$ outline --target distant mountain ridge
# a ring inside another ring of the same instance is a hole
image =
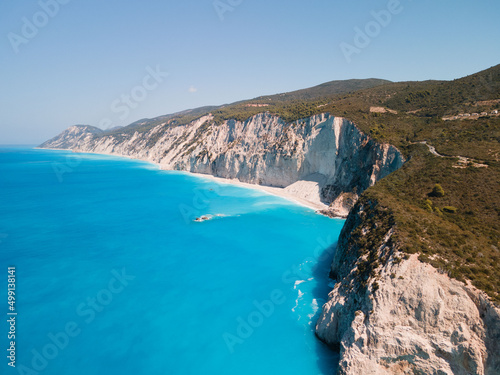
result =
[[[248,118],[264,110],[273,109],[277,104],[290,101],[308,101],[322,99],[340,94],[348,93],[363,89],[370,88],[389,83],[392,81],[380,79],[353,79],[342,81],[330,81],[310,88],[272,95],[258,97],[256,98],[218,106],[205,106],[186,110],[149,119],[141,119],[119,129],[112,129],[104,132],[111,133],[117,132],[126,133],[138,131],[146,131],[159,124],[168,122],[174,125],[180,125],[184,124],[215,111],[228,114],[223,120],[229,119],[231,112],[235,110],[242,111]],[[250,107],[258,104],[265,104],[269,107]]]

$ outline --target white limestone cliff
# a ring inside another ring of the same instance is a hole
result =
[[[71,149],[78,152],[91,152],[126,156],[158,163],[164,169],[201,173],[255,184],[286,188],[288,193],[309,201],[331,204],[330,214],[345,217],[360,193],[380,179],[402,166],[404,159],[399,151],[393,146],[376,143],[363,133],[351,122],[343,118],[322,114],[289,123],[284,122],[280,117],[264,112],[243,121],[229,120],[217,125],[210,114],[184,125],[172,126],[167,123],[161,124],[145,132],[107,134],[89,126],[74,126],[39,147]]]

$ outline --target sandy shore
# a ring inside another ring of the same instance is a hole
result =
[[[323,210],[329,207],[325,204],[316,202],[312,202],[302,198],[290,194],[283,188],[266,186],[247,183],[242,182],[236,179],[228,179],[217,177],[210,175],[188,172],[182,172],[192,175],[212,181],[223,184],[231,184],[233,185],[256,190],[280,197],[286,199],[295,203],[309,208],[315,210]],[[176,172],[180,172],[182,171],[174,171]]]
[[[112,153],[96,153],[84,152],[90,154],[105,155],[109,156],[122,157],[128,159],[144,161],[154,165],[160,169],[169,172],[184,173],[192,175],[219,183],[224,184],[231,184],[233,185],[256,190],[280,197],[305,207],[315,210],[315,211],[327,209],[328,205],[318,202],[313,202],[291,194],[283,188],[266,186],[253,184],[242,182],[237,179],[227,179],[206,174],[195,173],[186,171],[171,170],[169,169],[163,168],[161,164],[147,160],[135,158],[130,156],[114,154]],[[45,150],[68,151],[76,153],[81,153],[70,149],[56,149],[35,147],[35,149]]]

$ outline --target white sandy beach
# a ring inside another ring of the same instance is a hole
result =
[[[184,172],[195,176],[217,182],[217,183],[228,184],[256,190],[277,196],[288,200],[300,205],[310,208],[314,210],[321,210],[329,208],[327,205],[320,202],[313,202],[293,195],[286,191],[285,188],[274,187],[259,185],[242,182],[237,179],[228,179],[217,177],[210,175],[188,172]]]

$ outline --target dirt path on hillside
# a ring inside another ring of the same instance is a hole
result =
[[[429,150],[430,153],[438,157],[445,158],[458,158],[457,164],[453,165],[454,168],[465,168],[469,165],[470,165],[477,168],[486,168],[489,166],[480,162],[476,162],[472,159],[462,156],[448,156],[440,154],[437,152],[435,147],[427,143],[427,141],[422,141],[420,142],[416,142],[413,144],[418,143],[423,144],[427,146]]]

